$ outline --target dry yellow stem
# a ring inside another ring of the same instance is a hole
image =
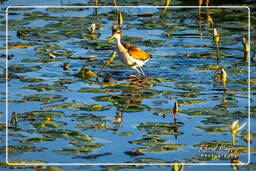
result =
[[[162,13],[162,15],[163,17],[165,13],[169,6],[171,2],[171,0],[165,0],[165,7]]]
[[[98,77],[99,77],[101,72],[113,61],[116,55],[116,51],[114,51],[111,56],[108,60],[107,62],[103,67],[98,73],[96,79],[98,82]]]
[[[117,2],[118,1],[114,0],[114,5],[116,9],[116,11],[119,11],[118,7]]]
[[[123,20],[122,14],[123,13],[119,12],[119,19],[118,19],[120,30],[122,28]]]

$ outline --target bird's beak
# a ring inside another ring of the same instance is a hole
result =
[[[108,42],[111,43],[114,41],[114,34],[109,38]]]

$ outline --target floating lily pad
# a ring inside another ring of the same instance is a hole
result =
[[[100,93],[98,94],[107,93],[117,92],[120,90],[116,90],[111,88],[83,88],[79,90],[79,92],[86,93],[98,93],[96,94]]]
[[[153,111],[156,111],[152,114],[159,115],[163,115],[172,114],[173,112],[173,110],[171,109],[153,109]],[[151,110],[152,110],[152,109],[151,108]]]
[[[128,136],[129,137],[133,135],[131,132],[119,132],[116,131],[112,133],[118,135],[123,136]]]
[[[47,137],[56,138],[73,139],[75,139],[85,141],[92,141],[93,138],[87,135],[82,134],[80,131],[77,131],[65,129],[50,129],[52,130],[47,129],[33,130],[35,129],[31,130],[28,130],[29,133],[38,133],[43,135]]]
[[[83,113],[85,114],[72,114],[69,116],[67,117],[75,118],[71,120],[74,121],[102,121],[105,116],[99,116],[91,114]]]
[[[88,122],[90,123],[85,123],[77,124],[77,126],[75,127],[88,130],[105,130],[109,129],[109,127],[106,122]]]
[[[230,122],[230,118],[226,117],[220,117],[222,118],[213,116],[209,116],[207,117],[203,120],[201,122],[205,124],[229,124]]]
[[[8,161],[10,164],[5,163],[7,162],[0,162],[0,167],[7,168],[16,169],[20,169],[31,168],[31,169],[35,167],[36,166],[25,165],[28,164],[32,164],[30,163],[39,164],[46,164],[48,163],[44,161],[34,160],[10,160]],[[17,165],[18,164],[20,165]]]
[[[32,78],[28,78],[26,79],[22,79],[19,81],[23,82],[36,83],[45,81],[42,79]]]
[[[68,124],[66,122],[62,122],[58,121],[59,122],[55,121],[47,121],[45,122],[31,122],[32,126],[35,128],[40,129],[55,128],[63,127],[64,126]]]
[[[27,146],[18,145],[14,146],[10,145],[8,147],[8,154],[12,156],[15,155],[16,155],[27,152],[32,152],[41,151],[47,148],[41,147],[29,146],[25,145]],[[5,151],[5,147],[0,147],[0,153],[5,153],[6,149]]]
[[[10,66],[9,65],[8,72],[11,73],[23,73],[37,71],[41,69],[41,67],[39,66],[27,66],[18,64],[14,64]]]
[[[137,163],[165,163],[165,161],[160,159],[150,158],[136,158],[134,162]]]
[[[229,127],[227,126],[197,126],[197,128],[201,129],[208,133],[218,133],[225,132],[229,132]]]
[[[53,82],[57,85],[58,84],[62,85],[67,84],[71,84],[77,82],[77,80],[71,79],[60,79],[56,81]]]
[[[83,103],[62,103],[64,104],[50,106],[42,108],[43,109],[49,109],[53,110],[61,108],[72,110],[76,110],[93,111],[104,111],[109,109],[111,107],[109,106],[94,105],[90,105]]]
[[[21,140],[20,143],[27,144],[44,143],[42,142],[49,141],[54,141],[55,139],[56,138],[48,137],[38,138],[34,137],[36,138],[30,138],[25,140]]]
[[[30,120],[46,120],[44,119],[51,117],[49,118],[53,118],[58,117],[58,118],[64,116],[64,113],[59,111],[33,111],[29,112],[19,113],[17,114],[18,118],[22,118]]]
[[[66,90],[68,88],[65,86],[60,85],[56,85],[40,84],[33,84],[26,86],[22,87],[22,89],[27,89],[34,90],[39,92],[48,91],[54,91],[61,92]]]
[[[136,127],[140,130],[151,131],[152,131],[164,129],[169,129],[171,130],[177,128],[175,127],[177,126],[172,123],[160,123],[150,122],[147,122],[143,123],[139,123],[141,124]]]
[[[179,148],[185,147],[184,145],[176,144],[158,144],[154,146],[152,146],[149,148],[138,148],[134,149],[137,151],[144,152],[161,152],[166,151],[177,150]]]
[[[67,99],[66,97],[62,97],[61,95],[51,94],[34,94],[36,95],[25,96],[21,99],[27,101],[35,101],[46,102],[50,101],[52,102],[63,101]]]
[[[140,140],[137,140],[129,141],[129,143],[142,145],[143,146],[152,146],[166,142],[168,140],[159,137],[153,136],[149,137],[147,137]]]

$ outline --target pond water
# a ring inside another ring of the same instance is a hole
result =
[[[248,84],[250,80],[251,94],[255,93],[255,63],[245,60],[242,39],[243,35],[248,40],[248,8],[202,8],[200,17],[198,17],[198,8],[169,8],[163,17],[162,15],[163,8],[119,8],[123,18],[123,41],[136,46],[153,56],[142,68],[147,76],[143,79],[130,76],[137,75],[136,71],[125,66],[117,56],[101,74],[98,82],[95,77],[89,78],[81,77],[81,70],[85,66],[92,72],[97,74],[107,61],[116,48],[115,42],[109,44],[108,39],[112,34],[111,28],[114,20],[118,15],[115,8],[111,7],[94,9],[85,7],[73,8],[17,8],[13,7],[8,9],[8,120],[12,121],[13,111],[17,114],[18,123],[12,122],[8,123],[8,162],[13,163],[97,163],[171,163],[175,161],[187,163],[229,163],[234,162],[234,158],[245,164],[248,160],[248,104],[251,103],[251,123],[255,121],[255,105],[253,96],[248,97]],[[5,119],[5,42],[2,42],[1,55],[1,115]],[[39,5],[75,5],[79,6],[94,5],[94,2],[66,1],[45,1]],[[247,124],[232,141],[229,124],[237,119],[241,124],[247,122]],[[213,36],[213,28],[217,28],[220,37],[219,48],[219,59],[217,62],[217,54]],[[1,155],[1,159],[5,159],[5,148],[4,123],[1,123]],[[143,169],[145,166],[104,166],[103,169]],[[235,151],[201,149],[205,147],[212,148],[221,146],[237,148]],[[5,38],[5,15],[1,13],[1,37]],[[226,71],[227,79],[225,83],[221,80],[221,67]],[[172,109],[177,102],[179,110],[175,121]],[[96,23],[96,31],[90,35],[88,29],[92,23]],[[255,137],[255,125],[251,124],[251,136]],[[255,142],[253,139],[250,150],[255,155]],[[111,80],[103,82],[103,79],[111,73]],[[10,5],[19,5],[7,1],[2,7]],[[68,71],[63,68],[64,62],[69,64]],[[101,5],[113,5],[109,2],[103,1]],[[70,168],[81,168],[85,166],[74,166]],[[248,81],[249,68],[251,76]],[[150,5],[159,5],[152,2]],[[176,5],[181,5],[177,0]],[[167,168],[161,165],[161,169]],[[123,5],[129,3],[125,1]],[[3,163],[2,168],[6,167]]]

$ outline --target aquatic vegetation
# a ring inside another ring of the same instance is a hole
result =
[[[166,0],[163,8],[143,8],[137,9],[121,8],[132,2],[127,0],[121,1],[96,1],[79,3],[67,2],[70,8],[60,8],[30,9],[10,8],[8,28],[8,53],[6,57],[4,43],[0,57],[1,61],[8,60],[8,115],[9,161],[15,163],[33,163],[68,162],[97,163],[102,161],[131,163],[174,163],[173,170],[183,170],[179,162],[190,163],[236,163],[238,159],[219,157],[219,152],[207,151],[199,155],[198,150],[200,146],[214,147],[219,144],[236,147],[237,151],[231,152],[230,155],[237,155],[242,163],[246,160],[246,153],[250,150],[253,155],[256,150],[254,146],[255,132],[248,133],[246,129],[240,130],[237,120],[244,122],[248,116],[248,83],[250,83],[251,99],[250,117],[253,123],[255,116],[254,93],[255,95],[255,78],[248,78],[248,67],[245,58],[249,53],[247,14],[242,9],[210,8],[191,9],[173,8],[169,5],[188,5],[180,0],[173,2]],[[134,72],[121,63],[120,59],[115,57],[115,46],[106,39],[118,30],[122,29],[125,34],[121,40],[139,47],[151,54],[152,58],[145,67],[146,78],[133,77]],[[62,168],[41,166],[37,168],[26,166],[10,166],[0,163],[1,168],[9,168],[52,170],[62,170]],[[132,165],[128,166],[101,166],[104,170],[137,169],[148,168],[145,166]],[[133,5],[163,5],[163,1],[133,1]],[[6,83],[6,78],[4,65],[1,65],[0,83]],[[95,10],[82,7],[72,9],[73,5],[83,6],[96,5]],[[5,124],[0,121],[0,132],[3,137],[6,128]],[[4,31],[5,19],[2,15],[0,29]],[[254,76],[255,68],[252,59],[250,75]],[[0,92],[1,103],[5,103],[5,92]],[[209,1],[198,0],[199,5],[208,5]],[[3,145],[0,150],[3,159],[6,152]],[[48,155],[49,159],[41,160],[42,156]],[[114,5],[113,8],[100,8],[104,6]],[[252,143],[251,149],[247,148],[247,143]],[[250,20],[254,21],[256,17],[252,16]],[[5,111],[0,111],[0,115],[4,115]],[[198,4],[191,1],[189,5]],[[234,139],[232,143],[230,133]],[[219,137],[224,140],[218,142]],[[97,80],[101,76],[102,81]]]

